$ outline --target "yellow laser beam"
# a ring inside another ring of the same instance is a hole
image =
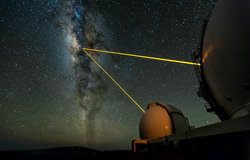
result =
[[[170,59],[155,57],[141,55],[137,54],[127,53],[119,52],[109,51],[96,49],[84,48],[83,49],[83,50],[88,51],[90,51],[104,53],[117,55],[126,56],[140,58],[154,60],[169,62],[183,64],[189,65],[193,65],[200,66],[200,63],[191,62],[187,61],[183,61],[179,60]]]
[[[145,110],[131,97],[123,88],[108,72],[91,56],[86,50],[85,48],[82,48],[84,52],[88,55],[88,57],[92,59],[95,64],[111,79],[121,90],[137,107],[144,113],[145,113]]]

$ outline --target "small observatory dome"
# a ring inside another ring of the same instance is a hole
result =
[[[169,105],[163,105],[159,103],[150,103],[147,107],[146,111],[143,115],[140,121],[139,130],[141,140],[142,139],[153,139],[171,135],[174,133],[188,130],[189,126],[187,120],[183,115],[180,110],[168,104]]]

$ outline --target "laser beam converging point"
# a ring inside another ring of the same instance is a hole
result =
[[[131,97],[125,90],[112,76],[98,63],[85,49],[84,47],[83,50],[87,55],[100,69],[114,82],[118,88],[120,88],[121,91],[135,104],[137,108],[139,108],[144,114],[145,112],[145,110]]]

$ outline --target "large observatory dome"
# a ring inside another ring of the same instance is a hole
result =
[[[244,0],[221,0],[217,2],[215,9],[214,9],[207,25],[204,37],[202,51],[202,71],[210,91],[219,106],[230,118],[239,117],[249,113],[250,109],[250,37],[250,1]]]

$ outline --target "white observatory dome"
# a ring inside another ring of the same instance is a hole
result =
[[[141,140],[142,139],[153,139],[171,135],[174,133],[181,131],[185,131],[189,129],[189,126],[186,119],[181,112],[181,111],[170,105],[164,105],[157,103],[150,103],[147,108],[146,112],[143,115],[140,121],[139,130]]]

